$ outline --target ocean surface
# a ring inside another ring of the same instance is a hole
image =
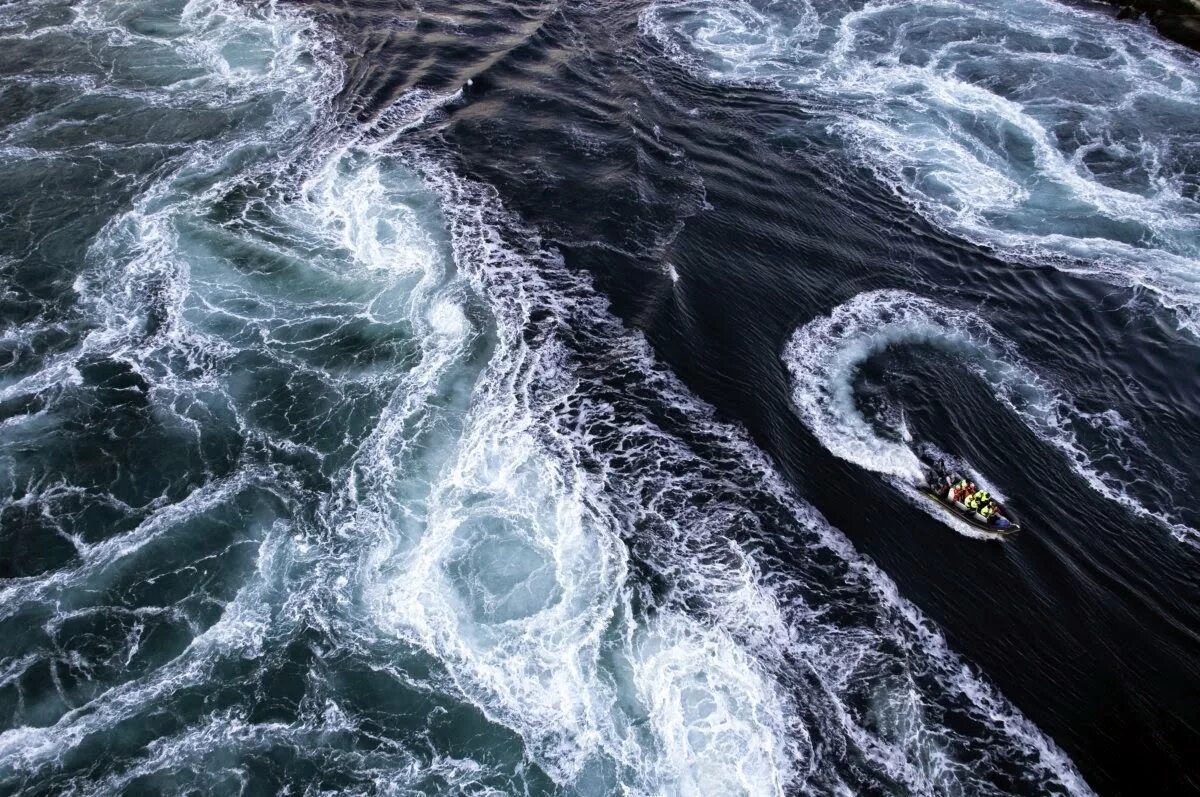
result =
[[[296,0],[15,0],[0,3],[0,794],[761,795],[1135,795],[1200,793],[1200,57],[1101,6],[1052,0]],[[930,457],[956,464],[1005,499],[1024,529],[1003,543],[950,519],[910,485]]]

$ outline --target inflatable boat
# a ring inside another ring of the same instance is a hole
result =
[[[921,492],[960,519],[981,531],[999,536],[1008,536],[1020,530],[1021,526],[1015,517],[1001,504],[993,499],[992,504],[996,510],[990,518],[986,518],[960,501],[953,500],[949,497],[950,487],[962,478],[958,473],[939,475],[931,470],[925,484],[920,485]]]

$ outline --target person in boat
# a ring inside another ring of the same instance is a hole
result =
[[[1000,506],[990,495],[987,491],[977,488],[975,484],[960,476],[950,487],[946,496],[951,500],[962,504],[972,511],[977,512],[984,520],[988,524],[1002,530],[1012,527],[1013,523],[1000,513]]]
[[[927,487],[940,497],[944,498],[948,495],[953,483],[953,478],[950,476],[941,476],[933,471],[929,471],[927,479]]]
[[[999,529],[1009,529],[1012,525],[1011,521],[1001,514],[999,505],[993,500],[979,512],[989,524],[995,526]]]
[[[974,490],[968,497],[965,503],[969,509],[979,512],[984,508],[990,505],[991,501],[990,496],[986,490]]]

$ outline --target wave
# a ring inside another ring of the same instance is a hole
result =
[[[384,126],[345,127],[328,120],[341,69],[318,29],[300,13],[207,0],[141,7],[142,15],[96,0],[51,29],[54,15],[22,17],[17,38],[65,37],[77,72],[94,72],[163,125],[194,104],[193,122],[211,111],[213,126],[172,128],[178,139],[138,165],[135,194],[89,239],[85,270],[73,278],[72,336],[6,389],[41,404],[3,427],[7,505],[51,522],[43,538],[75,541],[63,558],[0,586],[14,604],[0,622],[27,654],[0,670],[23,694],[0,738],[0,780],[6,787],[65,791],[180,790],[273,777],[356,791],[462,785],[503,792],[772,794],[897,789],[1001,794],[1013,785],[1090,792],[1065,755],[955,654],[885,576],[789,489],[760,451],[684,388],[557,253],[504,209],[493,191],[454,173],[440,153],[410,140],[443,100],[415,93]],[[50,173],[66,155],[40,140]]]
[[[1160,39],[1147,27],[1120,23],[1106,16],[1044,0],[1023,0],[996,10],[991,4],[967,0],[927,3],[870,2],[855,10],[835,2],[762,3],[751,0],[655,3],[642,15],[642,29],[679,62],[712,80],[767,87],[795,98],[837,132],[854,157],[897,195],[938,226],[1021,262],[1043,263],[1149,292],[1193,335],[1200,329],[1200,196],[1196,116],[1188,112],[1200,96],[1196,56]]]
[[[7,788],[120,793],[131,783],[176,792],[182,778],[200,789],[268,770],[246,760],[246,740],[257,735],[288,747],[278,724],[248,718],[289,666],[285,658],[308,621],[312,589],[285,589],[303,583],[316,506],[369,432],[381,407],[408,399],[436,404],[437,380],[474,335],[435,209],[419,179],[346,149],[344,132],[328,110],[341,85],[340,64],[320,30],[298,12],[215,0],[130,4],[46,0],[4,8],[0,41],[42,67],[3,74],[3,85],[32,100],[28,117],[0,129],[4,142],[24,145],[22,160],[2,163],[9,186],[28,188],[14,205],[35,240],[54,240],[56,257],[43,264],[40,246],[28,246],[8,273],[7,297],[36,319],[8,333],[21,353],[7,362],[0,450],[8,567],[27,571],[0,579],[4,633],[27,654],[4,670],[4,725],[0,737],[0,782]],[[185,754],[195,734],[232,764],[228,770],[194,771]],[[225,689],[237,696],[227,724],[191,698]],[[40,269],[64,288],[44,303],[19,280]],[[393,760],[400,781],[418,758],[401,750]],[[347,749],[340,763],[353,776],[363,759]],[[95,739],[106,739],[104,761],[85,751]],[[299,738],[309,720],[307,708],[293,723]],[[332,708],[317,697],[317,726]],[[83,230],[77,242],[61,231]]]
[[[1115,409],[1098,415],[1077,410],[1069,395],[1029,368],[1012,342],[1004,338],[980,317],[898,289],[863,292],[797,330],[785,348],[784,360],[793,378],[793,402],[805,424],[829,451],[868,470],[887,475],[902,489],[922,480],[921,460],[915,448],[899,434],[889,438],[864,416],[856,404],[854,380],[867,360],[894,347],[925,345],[956,355],[960,364],[987,385],[996,399],[1019,418],[1041,439],[1063,453],[1077,474],[1100,494],[1139,515],[1159,522],[1181,540],[1196,540],[1197,532],[1162,510],[1148,508],[1128,492],[1130,485],[1145,478],[1122,452],[1146,448]]]

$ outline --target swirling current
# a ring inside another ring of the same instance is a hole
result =
[[[411,2],[404,0],[25,0],[0,9],[0,794],[499,794],[662,795],[1183,793],[1200,789],[1192,752],[1200,741],[1200,339],[1200,59],[1104,6],[1041,0],[646,0]],[[931,457],[972,473],[1020,514],[1024,530],[1004,544],[947,515],[911,485]]]

